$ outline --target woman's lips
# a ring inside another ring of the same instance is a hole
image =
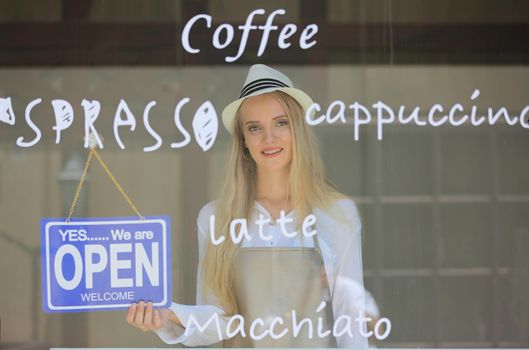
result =
[[[262,155],[268,158],[271,158],[279,156],[279,155],[283,150],[283,148],[277,148],[273,149],[267,149],[261,152]],[[267,152],[269,153],[265,153],[265,151]]]

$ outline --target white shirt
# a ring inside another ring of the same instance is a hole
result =
[[[316,218],[316,229],[332,298],[332,304],[335,321],[340,316],[348,316],[351,320],[355,319],[365,310],[361,250],[361,223],[356,205],[351,199],[339,199],[328,210],[316,209],[312,212]],[[216,313],[223,316],[223,311],[213,295],[203,295],[203,277],[202,264],[209,238],[210,216],[215,214],[214,201],[203,206],[197,218],[199,257],[199,267],[197,277],[197,292],[196,305],[171,304],[170,308],[185,326],[191,314],[202,326]],[[305,237],[300,233],[293,238],[285,237],[279,223],[268,223],[263,226],[263,235],[258,235],[258,228],[255,222],[261,214],[268,218],[273,216],[256,200],[252,217],[247,223],[251,239],[243,239],[241,247],[313,247],[314,243],[312,237]],[[184,329],[175,325],[171,325],[155,331],[162,340],[168,344],[180,343],[186,346],[203,346],[212,344],[220,341],[216,327],[212,321],[205,330],[189,329],[184,333]],[[338,347],[367,348],[367,339],[361,335],[358,322],[352,322],[352,337],[347,334],[336,338]],[[285,224],[286,232],[294,232],[294,220]],[[229,317],[219,317],[223,330]],[[295,211],[286,214],[287,219],[295,219]],[[330,213],[341,214],[345,220],[337,218]],[[365,335],[365,324],[361,324],[362,330]]]

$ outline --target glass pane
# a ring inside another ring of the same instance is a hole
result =
[[[417,348],[529,348],[529,265],[527,250],[529,243],[529,46],[529,1],[455,0],[438,1],[404,0],[251,1],[220,0],[12,1],[0,1],[0,253],[2,344],[7,349],[86,348],[220,347]],[[147,317],[142,302],[153,299],[154,289],[165,297]],[[146,228],[155,219],[166,231]],[[318,335],[318,323],[331,332]],[[238,333],[226,332],[227,321]],[[98,153],[88,151],[90,139]],[[285,336],[272,337],[284,328]],[[308,325],[295,327],[302,318]]]

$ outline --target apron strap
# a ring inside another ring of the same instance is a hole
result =
[[[318,235],[317,222],[315,226],[316,232],[316,234],[312,236],[313,242],[316,249],[320,250],[320,254],[322,257],[323,259],[323,255],[321,254],[321,250],[320,248]]]
[[[318,249],[319,251],[320,249],[318,234],[317,232],[316,234],[312,236],[314,245],[314,247]]]

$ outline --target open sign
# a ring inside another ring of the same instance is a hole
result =
[[[132,302],[141,300],[152,301],[155,306],[163,307],[170,304],[171,288],[171,280],[169,274],[169,268],[171,264],[170,251],[170,219],[166,216],[156,216],[139,220],[135,218],[93,218],[73,219],[69,223],[62,219],[43,218],[41,222],[41,246],[43,311],[52,312],[85,311],[119,309],[127,308]]]

